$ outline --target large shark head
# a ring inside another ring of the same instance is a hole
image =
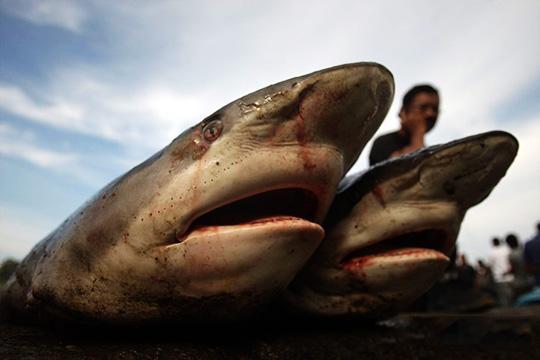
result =
[[[163,150],[106,187],[35,248],[21,266],[17,280],[10,288],[11,298],[23,306],[36,309],[51,308],[78,316],[115,321],[130,321],[191,316],[234,316],[260,303],[285,287],[312,254],[324,236],[322,222],[333,199],[339,182],[382,121],[391,103],[394,88],[392,74],[382,66],[372,63],[357,63],[327,69],[270,86],[232,102],[182,134]]]
[[[432,286],[447,267],[461,223],[467,209],[483,200],[505,174],[517,153],[518,143],[513,136],[505,132],[495,131],[466,138],[443,145],[434,146],[415,153],[379,164],[358,175],[345,178],[325,223],[326,237],[318,250],[288,289],[288,299],[294,306],[309,312],[327,315],[355,314],[372,317],[391,313],[407,305]]]

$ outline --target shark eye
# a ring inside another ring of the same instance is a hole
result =
[[[214,120],[203,127],[203,135],[205,140],[209,142],[213,142],[214,141],[221,135],[222,129],[223,126],[221,121],[219,120]]]

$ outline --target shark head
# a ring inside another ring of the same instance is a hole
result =
[[[321,224],[334,197],[338,184],[382,121],[391,103],[394,85],[392,75],[383,66],[372,63],[357,63],[335,67],[285,81],[254,92],[225,106],[179,136],[161,151],[107,186],[36,247],[20,267],[17,283],[10,288],[12,299],[22,298],[24,306],[37,309],[52,308],[78,316],[109,321],[142,321],[152,319],[217,316],[234,317],[255,307],[286,287],[321,242],[324,232]]]
[[[448,264],[466,210],[485,199],[503,176],[517,154],[518,144],[516,139],[508,133],[496,131],[469,137],[442,145],[434,146],[406,156],[381,163],[360,174],[346,178],[342,183],[325,224],[326,236],[320,247],[291,285],[287,296],[292,305],[308,312],[326,315],[356,314],[369,317],[376,317],[391,313],[404,307],[430,288],[441,276]]]

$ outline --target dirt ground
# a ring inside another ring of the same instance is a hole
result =
[[[404,314],[377,324],[368,324],[357,321],[300,321],[292,319],[279,319],[270,323],[263,321],[244,324],[197,327],[179,324],[173,327],[145,329],[109,328],[57,328],[0,323],[0,359],[227,359],[461,359],[540,359],[540,306],[522,309],[503,309],[481,314]]]

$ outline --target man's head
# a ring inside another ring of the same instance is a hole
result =
[[[421,126],[425,126],[425,132],[430,131],[434,126],[438,117],[439,111],[439,98],[438,91],[432,86],[425,84],[415,86],[408,91],[403,98],[402,106],[399,113],[402,130],[410,133],[414,132],[414,128]]]
[[[507,235],[506,239],[505,239],[508,246],[513,249],[517,249],[519,246],[519,241],[516,235],[514,234],[510,234],[508,235]]]

